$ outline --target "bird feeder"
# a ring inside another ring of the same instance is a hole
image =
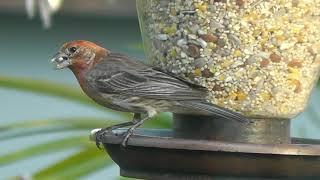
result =
[[[127,149],[119,147],[122,137],[115,133],[106,135],[103,139],[104,146],[111,157],[120,167],[122,176],[152,179],[184,179],[188,178],[209,179],[216,176],[249,177],[320,177],[320,140],[290,138],[290,120],[304,110],[313,87],[319,75],[320,57],[320,3],[316,0],[275,0],[271,1],[249,0],[137,0],[137,7],[145,50],[149,63],[193,83],[206,87],[209,93],[208,100],[214,104],[239,112],[252,119],[253,123],[243,124],[218,117],[192,116],[173,114],[173,130],[140,130],[129,140]]]

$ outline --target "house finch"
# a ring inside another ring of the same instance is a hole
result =
[[[207,102],[206,97],[208,93],[204,87],[190,83],[154,67],[146,65],[139,61],[130,58],[122,54],[114,53],[91,42],[80,40],[64,44],[60,50],[52,60],[58,69],[62,69],[68,67],[75,75],[83,91],[92,99],[99,104],[103,106],[114,110],[134,113],[133,120],[128,122],[102,129],[96,133],[96,139],[98,148],[103,134],[117,128],[132,126],[124,135],[122,145],[126,146],[128,139],[136,128],[155,115],[159,112],[171,112],[179,114],[191,114],[213,116],[217,115],[225,118],[242,122],[249,122],[246,118],[239,114]],[[141,115],[146,115],[142,119]]]

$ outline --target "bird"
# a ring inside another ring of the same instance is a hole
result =
[[[96,133],[96,145],[100,148],[101,139],[105,133],[119,128],[130,127],[124,134],[121,145],[126,147],[128,141],[134,130],[145,122],[161,112],[170,112],[180,114],[186,114],[212,116],[220,116],[227,119],[242,122],[250,122],[247,118],[241,114],[216,105],[207,100],[208,95],[208,91],[205,87],[198,85],[176,75],[161,69],[161,68],[148,65],[139,60],[132,58],[120,53],[115,53],[92,42],[84,40],[76,40],[63,44],[58,52],[51,60],[57,69],[63,69],[67,68],[71,70],[75,76],[81,88],[87,96],[97,103],[107,108],[118,111],[133,113],[133,120],[102,129]]]

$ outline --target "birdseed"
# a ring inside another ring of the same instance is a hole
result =
[[[188,0],[137,0],[139,15],[145,48],[149,61],[153,64],[203,86],[209,90],[208,100],[215,104],[240,112],[249,117],[258,118],[291,118],[302,112],[306,105],[308,98],[317,78],[320,64],[320,0]]]

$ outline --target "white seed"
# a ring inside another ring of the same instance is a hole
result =
[[[155,37],[159,40],[164,41],[168,40],[168,35],[166,34],[159,34]]]
[[[204,48],[208,47],[207,46],[207,41],[206,43],[203,39],[199,38],[197,41],[199,42],[201,47]]]
[[[188,34],[188,39],[196,39],[198,37],[196,35],[192,34]]]
[[[187,40],[185,39],[180,39],[177,41],[177,45],[180,47],[184,47],[182,46],[187,45]]]
[[[205,30],[199,29],[198,32],[199,35],[204,35],[208,33],[205,31]]]
[[[180,54],[181,58],[187,58],[187,54],[186,53],[182,51]]]

